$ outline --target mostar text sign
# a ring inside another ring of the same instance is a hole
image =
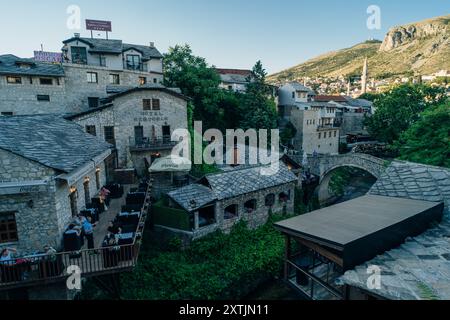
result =
[[[91,20],[87,19],[86,22],[86,29],[88,30],[95,31],[99,31],[112,32],[112,25],[111,21]]]

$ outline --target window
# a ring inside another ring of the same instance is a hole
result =
[[[7,79],[7,83],[10,84],[22,84],[22,78],[20,77],[12,76],[8,76]]]
[[[145,77],[139,77],[139,84],[141,85],[145,85],[147,82],[147,78]]]
[[[155,78],[153,80],[154,84],[157,84],[158,80],[159,79]]]
[[[83,184],[84,188],[85,204],[86,208],[91,202],[90,193],[90,179],[88,178],[86,178]]]
[[[257,206],[257,200],[255,199],[254,199],[247,201],[244,205],[244,207],[247,213],[250,213],[256,210]]]
[[[98,74],[94,72],[87,72],[87,82],[90,83],[98,83]]]
[[[31,77],[29,77],[29,83],[30,85],[33,84],[33,78]]]
[[[89,108],[97,108],[99,105],[99,98],[97,97],[88,97],[88,102]]]
[[[18,235],[16,221],[15,217],[15,213],[11,212],[8,212],[4,213],[0,213],[0,243],[17,242],[18,240]]]
[[[290,200],[291,197],[290,190],[286,192],[281,192],[279,195],[279,201],[280,203],[284,203]]]
[[[1,115],[4,116],[12,116],[15,114],[12,112],[1,112]]]
[[[120,83],[120,76],[117,74],[110,74],[110,83],[115,85],[119,85]]]
[[[151,99],[143,99],[143,109],[144,111],[148,111],[151,110]]]
[[[334,131],[334,137],[338,136],[337,135],[337,131]]]
[[[265,197],[265,206],[270,207],[274,205],[275,203],[275,196],[274,194],[270,194]]]
[[[87,64],[87,52],[85,47],[79,47],[73,46],[72,48],[71,46],[72,59],[72,63],[79,64]]]
[[[112,126],[106,126],[105,128],[104,126],[104,131],[105,141],[112,144],[115,144],[115,140],[114,127]]]
[[[142,126],[135,126],[134,130],[135,134],[135,141],[136,145],[141,145],[143,142],[144,134],[144,130]]]
[[[295,92],[292,92],[292,98],[295,99]]]
[[[329,134],[329,138],[333,137],[332,136],[332,132],[330,130]]]
[[[53,79],[49,78],[40,78],[39,81],[40,81],[40,85],[53,85]]]
[[[152,99],[152,109],[157,111],[160,110],[160,100],[158,99]]]
[[[132,70],[139,70],[140,68],[140,56],[138,55],[127,55],[126,58],[127,69]]]
[[[100,56],[99,59],[99,65],[102,67],[106,67],[106,57],[104,56]]]
[[[40,101],[45,101],[49,102],[50,100],[50,96],[48,95],[37,95],[37,100]]]
[[[238,207],[235,203],[234,205],[231,205],[226,208],[225,207],[224,214],[224,219],[226,220],[236,218],[238,215]]]
[[[92,135],[95,136],[96,136],[96,126],[94,125],[86,125],[86,131],[87,133]]]
[[[101,183],[100,174],[101,170],[102,169],[98,168],[97,167],[95,175],[96,181],[96,187],[98,191],[101,187]]]
[[[321,139],[321,133],[318,134],[318,139]]]
[[[162,131],[163,139],[168,142],[170,142],[171,138],[171,130],[170,126],[166,125],[164,126],[162,126]]]

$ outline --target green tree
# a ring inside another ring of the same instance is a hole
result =
[[[168,53],[164,55],[164,60],[165,86],[180,88],[183,93],[191,98],[192,102],[195,107],[193,116],[194,120],[203,121],[204,126],[208,128],[212,127],[221,129],[225,127],[224,120],[224,111],[219,106],[226,93],[219,89],[220,79],[219,75],[213,68],[209,66],[204,58],[193,55],[190,45],[177,45],[169,49]]]
[[[381,141],[391,143],[399,139],[400,135],[405,131],[420,118],[420,113],[432,106],[440,104],[445,101],[446,97],[442,88],[436,88],[429,86],[423,85],[403,84],[395,87],[388,92],[382,94],[376,99],[374,104],[376,111],[373,116],[366,118],[365,122],[371,135]]]
[[[420,115],[420,119],[416,122],[406,131],[402,135],[395,145],[398,149],[400,153],[400,159],[432,165],[450,167],[450,102],[447,102],[438,106],[430,108]]]
[[[277,116],[276,105],[274,99],[270,97],[270,86],[266,84],[266,78],[267,74],[262,65],[261,61],[258,61],[253,68],[253,74],[252,81],[248,84],[246,93],[239,95],[240,104],[239,108],[240,112],[243,116],[240,121],[240,128],[246,130],[251,128],[258,129],[273,129],[277,127]]]

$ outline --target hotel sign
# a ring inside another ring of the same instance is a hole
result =
[[[35,61],[53,63],[62,63],[62,54],[60,53],[51,52],[39,51],[34,51],[34,59]]]
[[[47,186],[48,186],[46,181],[32,181],[30,182],[5,183],[0,183],[0,195],[6,195],[25,194],[47,192],[48,190]]]
[[[86,28],[87,30],[96,31],[101,31],[112,32],[112,22],[110,21],[90,20],[88,18],[86,21]]]

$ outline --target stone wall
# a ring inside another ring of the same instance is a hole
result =
[[[53,81],[53,85],[40,85],[39,77],[31,77],[32,83],[30,85],[30,77],[26,76],[22,76],[22,84],[8,84],[6,80],[6,76],[0,75],[0,112],[12,112],[16,115],[33,114],[64,113],[69,111],[65,107],[65,95],[66,97],[65,81],[63,77],[59,78],[59,84],[57,84],[58,78],[52,77]],[[50,101],[37,101],[37,95],[49,95]],[[45,79],[50,77],[41,77]]]
[[[269,216],[269,211],[272,210],[272,213],[283,213],[285,208],[285,213],[293,213],[294,205],[295,184],[293,183],[283,185],[232,198],[218,201],[215,208],[216,220],[219,227],[226,232],[229,232],[236,223],[242,220],[246,221],[250,228],[256,228],[266,223]],[[238,204],[238,217],[226,220],[224,218],[224,211],[228,206]],[[256,209],[250,213],[244,208],[245,202],[256,199]],[[275,204],[271,207],[267,207],[265,204],[266,195],[275,194]],[[290,194],[290,199],[285,203],[279,202],[279,194],[283,192]]]
[[[18,242],[5,244],[7,243],[0,244],[0,249],[6,246],[11,246],[18,249],[20,253],[29,253],[36,250],[40,250],[46,243],[55,246],[59,243],[59,234],[56,222],[55,196],[54,198],[55,187],[51,180],[54,174],[53,170],[39,164],[0,149],[0,181],[5,182],[14,182],[40,180],[50,180],[46,192],[18,194],[16,195],[0,195],[0,213],[13,212],[15,215],[18,232]]]
[[[49,181],[45,192],[33,193],[24,193],[13,195],[0,195],[0,213],[14,212],[18,231],[18,242],[0,244],[0,249],[7,246],[17,248],[20,254],[28,254],[34,251],[42,250],[43,246],[48,244],[58,249],[61,248],[62,235],[72,217],[69,196],[69,186],[65,183],[55,180],[57,174],[54,170],[6,151],[0,150],[0,182],[14,182],[40,180],[45,180]],[[99,193],[99,189],[96,185],[95,169],[92,169],[74,184],[78,191],[78,210],[86,208],[83,183],[86,176],[90,178],[89,184],[91,197]],[[105,167],[103,162],[100,166],[100,187],[106,183]]]
[[[180,98],[162,91],[150,90],[135,92],[116,98],[112,107],[93,113],[78,117],[74,121],[85,128],[88,125],[94,125],[98,136],[104,139],[104,126],[114,126],[115,130],[115,137],[118,154],[119,167],[127,167],[128,161],[130,157],[129,149],[130,143],[134,144],[135,133],[134,131],[136,126],[143,126],[144,137],[151,138],[154,132],[156,138],[162,138],[162,127],[166,125],[170,126],[171,134],[175,130],[180,128],[187,129],[187,102]],[[160,111],[143,111],[143,99],[160,99]],[[142,167],[143,157],[148,157],[148,153],[138,153],[133,155],[132,159],[139,162],[138,166]]]
[[[131,87],[136,87],[140,85],[139,81],[139,77],[146,77],[148,83],[154,83],[155,80],[158,84],[163,81],[163,77],[161,74],[157,74],[145,72],[122,70],[112,70],[105,67],[100,67],[87,65],[67,64],[63,64],[66,77],[66,83],[67,99],[66,103],[68,108],[72,112],[77,112],[84,111],[89,109],[88,101],[88,97],[101,98],[106,98],[108,95],[106,89],[109,86],[114,86],[110,81],[110,74],[117,74],[120,78],[120,86]],[[93,72],[97,73],[97,83],[87,83],[87,72]]]
[[[341,136],[345,136],[350,133],[356,133],[367,134],[367,131],[363,123],[365,118],[364,113],[344,112],[339,118],[342,124],[341,123],[340,132]]]

